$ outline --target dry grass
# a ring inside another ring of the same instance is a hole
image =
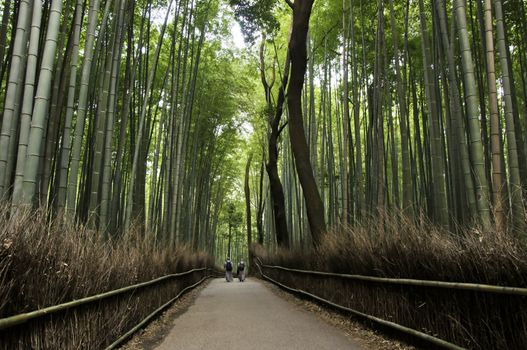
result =
[[[149,244],[149,235],[131,231],[119,240],[112,243],[100,240],[96,233],[83,227],[68,226],[58,219],[50,222],[44,211],[28,212],[17,215],[16,220],[8,217],[6,209],[0,212],[0,246],[0,318],[35,310],[149,280],[168,274],[186,271],[194,267],[213,266],[212,260],[203,253],[194,254],[186,247],[170,250]],[[205,273],[200,272],[175,280],[171,280],[154,287],[135,291],[121,297],[115,297],[90,305],[44,317],[0,332],[0,349],[55,348],[72,348],[95,349],[103,348],[112,342],[143,318],[187,286],[198,281]]]
[[[341,228],[330,233],[318,249],[308,252],[288,252],[282,251],[272,255],[268,254],[260,247],[255,247],[255,253],[266,263],[302,269],[386,277],[434,280],[527,287],[527,253],[525,245],[509,237],[490,232],[471,231],[456,235],[444,231],[426,222],[416,224],[401,217],[385,219],[381,227],[378,220],[372,220],[359,227]],[[285,284],[308,291],[345,306],[417,329],[469,348],[480,349],[527,349],[527,298],[523,297],[445,289],[391,285],[295,274],[267,268],[266,273]]]

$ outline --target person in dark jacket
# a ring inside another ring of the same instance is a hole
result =
[[[244,282],[245,278],[245,264],[243,260],[242,260],[238,263],[237,268],[237,274],[240,282]]]
[[[232,275],[233,270],[233,266],[231,261],[228,257],[224,265],[226,275],[225,276],[227,282],[232,282],[233,280],[233,273]]]

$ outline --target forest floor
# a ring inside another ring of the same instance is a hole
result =
[[[215,279],[209,283],[187,294],[160,317],[133,338],[124,348],[125,350],[204,349],[300,349],[304,350],[313,349],[413,349],[413,348],[383,336],[342,315],[326,310],[315,304],[295,297],[268,283],[255,279],[249,279],[242,283],[227,283],[222,279]]]

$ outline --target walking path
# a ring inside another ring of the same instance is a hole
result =
[[[257,280],[249,279],[242,283],[236,281],[228,284],[224,279],[215,279],[200,294],[193,305],[183,314],[174,320],[173,328],[157,349],[162,350],[184,349],[189,350],[199,349],[230,350],[253,349],[262,350],[297,349],[301,350],[344,349],[358,350],[359,346],[345,336],[343,332],[327,324],[308,313],[297,308],[273,293]]]

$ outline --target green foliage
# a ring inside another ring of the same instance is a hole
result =
[[[273,12],[277,6],[277,0],[229,0],[230,5],[233,7],[236,18],[240,25],[246,41],[251,44],[255,43],[258,32],[264,32],[271,36],[275,35],[278,31],[280,27],[280,23],[275,16]]]

